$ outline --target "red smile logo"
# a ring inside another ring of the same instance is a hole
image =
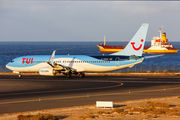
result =
[[[141,45],[137,48],[134,46],[135,42],[131,42],[133,49],[137,51],[141,49],[142,45],[143,44],[139,44]],[[142,39],[141,39],[141,42],[145,41]]]

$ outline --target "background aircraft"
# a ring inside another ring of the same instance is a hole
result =
[[[125,49],[119,52],[108,55],[91,56],[85,55],[55,55],[55,51],[53,51],[52,55],[41,55],[25,56],[19,57],[14,59],[6,65],[7,68],[17,73],[19,73],[19,77],[22,77],[21,73],[26,72],[39,72],[40,75],[53,76],[57,74],[57,73],[61,73],[65,75],[65,76],[69,78],[73,75],[79,75],[79,77],[83,77],[85,76],[84,72],[102,72],[113,71],[128,67],[132,67],[137,64],[143,62],[144,58],[142,55],[143,50],[146,37],[149,24],[145,23],[144,22],[128,44]]]

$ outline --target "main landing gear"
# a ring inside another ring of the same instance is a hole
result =
[[[72,77],[72,73],[70,72],[65,74],[64,74],[66,78],[71,78]],[[75,75],[79,75],[79,78],[84,78],[85,76],[85,74],[84,73],[80,73],[78,74],[73,74]]]
[[[80,73],[79,76],[80,78],[84,78],[85,76],[85,74],[84,73]]]
[[[71,78],[72,76],[72,74],[71,73],[67,73],[66,75],[65,73],[66,78]]]

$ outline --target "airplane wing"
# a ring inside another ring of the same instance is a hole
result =
[[[67,66],[57,63],[54,62],[55,52],[57,51],[53,51],[53,52],[48,62],[47,62],[53,69],[53,70],[57,71],[61,71],[62,73],[66,73],[70,72],[73,73],[82,72],[86,71],[82,68],[77,66],[73,66],[73,63],[75,62],[73,62],[75,58],[75,57],[71,60],[70,64]]]
[[[73,66],[73,67],[69,65],[67,66],[62,65],[60,64],[54,63],[54,69],[57,70],[61,70],[70,71],[74,73],[75,72],[84,72],[86,71],[82,68],[77,66]]]

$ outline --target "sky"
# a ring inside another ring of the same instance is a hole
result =
[[[98,41],[96,42],[103,41],[104,35],[106,35],[106,41],[129,41],[140,27],[142,23],[149,23],[149,27],[147,37],[147,41],[150,41],[153,36],[159,35],[158,31],[163,24],[164,28],[164,32],[167,34],[167,38],[170,41],[180,41],[179,33],[180,34],[180,1],[51,1],[29,0],[0,0],[0,41],[75,41],[83,41],[85,42]]]

